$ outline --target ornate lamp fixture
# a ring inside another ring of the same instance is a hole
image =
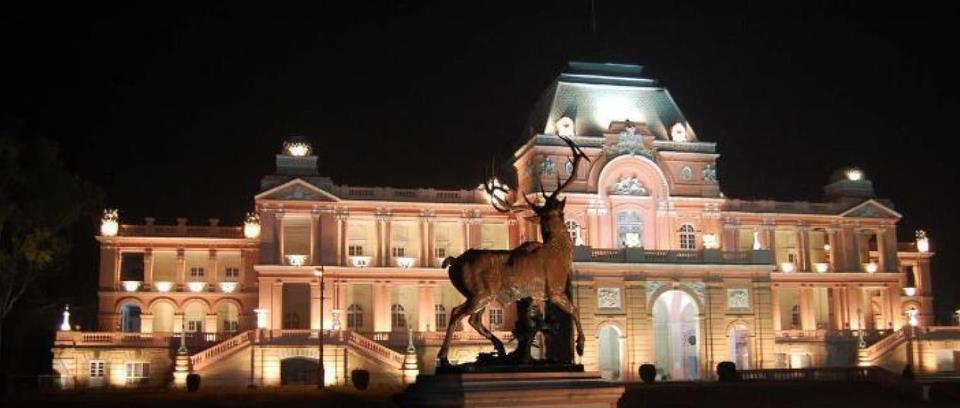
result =
[[[711,250],[720,249],[720,244],[718,236],[715,234],[708,233],[703,235],[703,247],[706,249]]]
[[[850,181],[860,181],[864,179],[864,174],[862,170],[855,168],[850,168],[844,172],[846,178]]]
[[[259,237],[261,230],[260,219],[257,213],[247,213],[244,223],[243,232],[245,237],[249,239],[254,239]]]
[[[119,227],[118,220],[119,218],[117,209],[105,209],[102,216],[100,229],[101,235],[110,237],[118,235]]]

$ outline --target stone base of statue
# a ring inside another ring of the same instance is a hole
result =
[[[490,407],[503,408],[526,407],[556,408],[560,407],[615,408],[625,390],[624,385],[603,380],[597,372],[583,372],[581,366],[580,371],[563,371],[465,372],[418,376],[417,381],[395,397],[395,402],[402,407]],[[510,370],[519,370],[518,366]]]

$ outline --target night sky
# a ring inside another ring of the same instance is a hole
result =
[[[145,215],[167,224],[184,215],[198,224],[213,216],[235,226],[252,207],[260,176],[273,171],[273,158],[287,134],[302,134],[313,142],[322,172],[340,184],[459,188],[475,186],[492,159],[504,165],[526,134],[525,123],[534,101],[570,60],[640,64],[670,92],[702,140],[718,142],[720,184],[727,197],[817,201],[832,171],[851,164],[863,168],[881,197],[892,199],[901,213],[900,240],[911,240],[915,228],[927,228],[936,251],[934,277],[939,317],[945,321],[960,304],[956,257],[958,217],[951,195],[959,174],[952,147],[960,86],[956,73],[957,9],[932,9],[913,2],[880,9],[879,3],[820,5],[805,1],[803,8],[766,9],[757,4],[729,3],[706,10],[638,1],[619,4],[597,0],[593,31],[589,2],[518,2],[460,7],[399,2],[336,10],[326,1],[315,9],[239,8],[236,4],[175,6],[100,6],[93,3],[5,5],[0,20],[3,48],[2,125],[45,134],[61,142],[68,167],[106,191],[106,205],[119,208],[123,221],[140,223]],[[76,274],[95,280],[97,263],[92,230],[77,247]]]

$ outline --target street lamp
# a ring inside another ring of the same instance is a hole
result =
[[[315,277],[319,279],[320,283],[320,298],[319,317],[318,340],[318,358],[317,381],[317,389],[324,390],[324,379],[325,377],[323,357],[323,335],[324,315],[323,311],[324,297],[324,280],[323,267],[321,264],[320,269],[313,271]]]

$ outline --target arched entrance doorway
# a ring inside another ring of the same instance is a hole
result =
[[[141,332],[141,309],[137,304],[127,303],[122,306],[120,310],[120,328],[122,332]]]
[[[299,357],[282,359],[280,363],[281,385],[306,385],[317,384],[317,373],[318,367],[317,360],[309,358]]]
[[[609,380],[622,380],[622,367],[623,357],[621,339],[621,334],[617,327],[611,325],[607,325],[600,328],[598,341],[599,351],[600,374],[603,378]]]
[[[698,317],[699,313],[697,304],[689,294],[679,290],[668,290],[660,295],[656,300],[653,306],[654,341],[656,362],[658,372],[664,380],[691,380],[699,378],[699,363],[700,338]]]
[[[742,324],[737,324],[731,328],[728,334],[730,350],[730,358],[736,365],[737,369],[743,370],[750,369],[750,337],[748,328]]]

